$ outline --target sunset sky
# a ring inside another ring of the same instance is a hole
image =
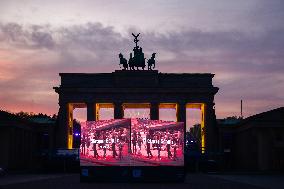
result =
[[[59,72],[112,72],[119,67],[118,53],[129,54],[133,47],[133,39],[131,32],[141,32],[140,43],[148,59],[153,51],[157,53],[156,62],[157,67],[160,72],[182,73],[215,73],[214,85],[220,88],[215,98],[217,118],[222,118],[227,116],[240,115],[240,100],[243,99],[245,117],[284,105],[284,0],[144,0],[139,1],[121,0],[106,0],[102,1],[92,0],[71,1],[59,0],[0,0],[0,109],[7,110],[14,112],[22,111],[51,114],[58,113],[58,96],[51,87],[60,85]]]

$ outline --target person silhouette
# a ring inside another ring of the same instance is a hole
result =
[[[167,137],[167,142],[166,147],[168,155],[168,159],[171,159],[172,156],[171,151],[171,138],[169,137]]]
[[[177,160],[177,151],[178,143],[177,136],[174,135],[172,143],[173,143],[173,150],[174,148],[173,155],[174,153],[173,158],[174,161]]]
[[[106,142],[107,138],[105,132],[102,132],[102,137],[103,141],[102,145],[103,151],[104,152],[103,157],[106,158],[106,147],[107,149]]]
[[[136,144],[137,142],[137,135],[135,130],[134,130],[132,139],[133,149],[133,154],[136,154],[137,150]]]
[[[161,134],[162,133],[158,132],[157,139],[157,145],[158,155],[158,159],[161,160],[160,151],[161,153]]]
[[[112,145],[113,158],[117,158],[115,157],[118,156],[116,150],[116,139],[115,134],[113,131],[112,138],[112,143],[111,147]]]
[[[141,155],[141,151],[143,140],[140,132],[138,132],[138,137],[137,138],[138,142],[137,140],[138,144],[139,150],[138,154]]]
[[[90,137],[91,136],[87,135],[86,140],[87,154],[88,157],[90,151],[89,148],[91,143],[90,138]]]
[[[81,140],[81,147],[82,151],[81,151],[84,156],[86,153],[85,154],[86,150],[86,136],[84,133],[83,136]]]
[[[152,158],[153,156],[151,152],[151,148],[150,150],[151,146],[151,138],[149,133],[147,133],[146,138],[146,144],[147,156],[148,158]]]
[[[98,138],[96,133],[94,133],[94,138],[93,136],[94,142],[93,144],[94,158],[98,159],[99,156],[97,150],[97,140]]]

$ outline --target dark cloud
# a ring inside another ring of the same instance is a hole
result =
[[[49,33],[41,32],[37,31],[33,31],[31,35],[31,38],[34,43],[35,43],[35,47],[39,47],[40,49],[40,47],[51,48],[55,45],[52,37]]]
[[[52,48],[55,44],[55,43],[51,34],[48,30],[49,30],[48,26],[45,26],[33,25],[27,28],[25,28],[21,25],[15,23],[1,24],[0,22],[0,39],[1,43],[7,43],[15,47],[16,48],[26,48],[30,49],[47,48]]]
[[[248,33],[237,31],[223,31],[207,32],[199,30],[193,30],[163,34],[147,32],[141,34],[141,43],[147,57],[153,52],[157,52],[157,61],[158,69],[163,72],[209,72],[216,73],[214,84],[221,88],[216,98],[218,116],[225,116],[233,113],[227,104],[238,104],[239,100],[243,98],[252,102],[248,115],[256,112],[264,107],[276,107],[284,104],[281,95],[284,91],[283,84],[284,79],[282,75],[284,68],[283,60],[284,56],[284,29],[271,30],[265,32],[253,33]],[[13,57],[1,61],[0,67],[3,73],[10,73],[11,77],[0,80],[1,100],[5,100],[5,108],[14,102],[25,104],[32,102],[41,104],[42,111],[57,112],[57,99],[52,87],[59,84],[58,72],[111,72],[118,68],[118,53],[122,52],[127,57],[133,47],[131,31],[127,37],[115,32],[112,27],[105,27],[98,23],[90,23],[65,27],[53,27],[46,25],[38,25],[24,26],[14,23],[2,24],[0,26],[0,45],[4,47],[3,52],[9,51]]]

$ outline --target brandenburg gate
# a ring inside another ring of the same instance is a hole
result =
[[[144,54],[141,47],[137,46],[137,34],[134,50],[134,57],[130,53],[130,58],[127,65],[127,60],[120,54],[120,62],[123,66],[123,70],[116,70],[111,73],[60,73],[61,81],[60,86],[53,88],[59,95],[59,101],[58,124],[56,130],[56,146],[62,148],[72,148],[73,138],[73,109],[78,108],[87,107],[87,120],[92,121],[99,120],[99,112],[100,108],[113,108],[114,119],[124,118],[124,110],[127,108],[150,108],[150,119],[155,120],[159,120],[159,109],[168,108],[174,108],[176,111],[176,121],[186,123],[186,108],[196,108],[200,109],[202,114],[201,119],[201,145],[202,149],[208,152],[216,150],[217,146],[217,133],[215,112],[214,105],[214,96],[219,89],[211,84],[214,74],[208,73],[160,73],[156,70],[152,70],[155,65],[155,52],[148,61],[148,70],[144,70],[145,64]]]

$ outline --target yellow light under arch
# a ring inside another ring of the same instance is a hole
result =
[[[101,119],[99,117],[99,112],[101,108],[110,108],[114,109],[114,104],[112,103],[96,103],[96,120],[97,120]]]
[[[178,104],[176,103],[160,103],[159,105],[159,109],[175,109],[176,115],[175,116],[175,120],[173,121],[177,121],[178,119],[178,112],[177,107],[178,109]],[[160,118],[160,115],[159,116]]]
[[[206,140],[205,133],[205,104],[203,103],[187,103],[186,106],[186,108],[193,109],[197,109],[201,110],[201,150],[203,154],[205,151],[205,144]]]

